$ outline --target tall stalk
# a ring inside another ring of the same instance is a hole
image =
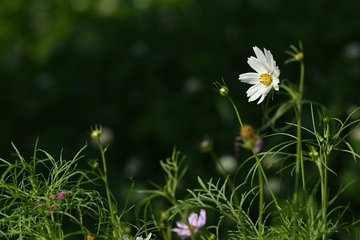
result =
[[[302,101],[303,97],[304,75],[304,64],[302,60],[300,63],[300,78],[299,91],[299,95],[296,102],[296,111],[297,131],[296,136],[297,134],[296,155],[295,176],[294,204],[298,204],[298,194],[300,175],[301,174],[302,185],[302,189],[304,193],[306,190],[306,186],[304,169],[304,165],[302,155],[302,131],[301,133],[302,125]]]
[[[102,180],[104,181],[107,198],[107,200],[109,207],[110,217],[110,221],[112,226],[113,232],[112,234],[115,239],[120,239],[120,237],[118,233],[119,229],[113,229],[117,226],[116,222],[116,218],[113,201],[111,197],[111,194],[109,186],[108,175],[106,160],[105,153],[106,149],[103,148],[100,138],[102,131],[101,127],[95,127],[95,128],[91,133],[91,137],[95,140],[96,140],[100,150],[102,163],[103,167],[103,172],[101,175]]]
[[[324,156],[324,160],[320,157],[318,158],[317,163],[318,168],[320,177],[321,191],[321,213],[324,226],[328,225],[327,224],[327,211],[328,203],[327,182],[328,175],[326,167],[327,161],[327,157],[326,154],[320,156]],[[323,231],[322,235],[322,239],[325,240],[326,240],[327,236],[326,231]]]
[[[106,191],[107,199],[109,205],[109,209],[111,217],[111,222],[113,226],[116,226],[115,214],[113,201],[112,200],[109,186],[108,179],[108,175],[106,161],[104,148],[103,148],[99,138],[97,139],[101,154],[101,156],[103,167],[103,174],[102,178],[104,182]],[[114,231],[114,234],[116,235],[115,232],[117,231]],[[118,236],[114,236],[114,237],[118,237]]]
[[[304,57],[303,50],[301,42],[299,44],[299,49],[292,45],[290,47],[294,52],[288,51],[285,52],[293,57],[284,62],[287,63],[296,61],[300,61],[300,76],[298,93],[295,96],[295,104],[296,126],[296,140],[297,138],[296,147],[295,177],[294,192],[293,196],[294,212],[292,217],[292,221],[293,230],[292,234],[294,239],[296,239],[297,229],[296,225],[297,217],[297,210],[299,207],[300,177],[301,175],[301,185],[303,196],[306,196],[306,186],[304,166],[302,151],[302,115],[303,99],[304,77],[304,72],[305,72],[303,59]]]

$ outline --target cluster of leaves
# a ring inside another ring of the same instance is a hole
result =
[[[96,181],[96,178],[90,179],[88,175],[92,176],[90,171],[83,171],[77,168],[78,161],[82,159],[80,155],[83,149],[80,150],[72,160],[64,160],[60,154],[60,159],[55,159],[45,151],[35,148],[34,155],[30,160],[26,160],[14,146],[17,156],[17,160],[14,164],[0,158],[1,163],[0,167],[3,172],[0,181],[0,237],[3,239],[64,239],[70,236],[80,234],[86,234],[94,230],[88,230],[85,223],[90,219],[99,227],[98,232],[102,224],[106,223],[105,217],[107,207],[100,194],[96,191],[85,189],[83,185]],[[63,229],[62,224],[69,221],[75,223],[74,227],[69,229]]]

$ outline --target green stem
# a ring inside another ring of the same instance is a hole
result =
[[[299,208],[298,207],[299,201],[298,197],[299,187],[300,174],[301,174],[302,184],[302,188],[304,195],[306,191],[305,173],[304,170],[304,166],[302,154],[302,101],[303,97],[304,77],[304,64],[302,60],[300,63],[300,76],[299,91],[299,95],[296,102],[296,108],[295,110],[297,122],[297,137],[296,154],[295,177],[295,181],[293,201],[294,201],[295,209]],[[296,234],[296,230],[295,223],[297,218],[297,214],[295,211],[293,216],[292,221],[294,225],[293,230],[293,237],[295,240]]]
[[[263,213],[264,195],[264,183],[261,168],[262,170],[262,167],[260,161],[257,156],[257,162],[258,166],[257,169],[258,173],[259,189],[259,217],[258,219],[259,223],[258,227],[259,233],[262,233],[263,231]]]
[[[326,167],[327,163],[327,158],[325,154],[325,158],[323,163],[320,158],[318,161],[319,161],[317,165],[318,165],[320,177],[321,185],[321,202],[322,202],[321,206],[323,222],[325,227],[327,226],[327,212],[328,202],[327,189],[328,175]],[[322,239],[325,240],[327,237],[326,231],[323,231]]]
[[[300,97],[298,105],[299,104],[298,109],[299,107],[299,124],[297,125],[298,139],[298,144],[299,148],[298,151],[298,155],[300,159],[301,167],[302,185],[304,193],[306,193],[306,186],[305,177],[304,164],[302,156],[302,137],[301,133],[302,119],[301,120],[302,112],[302,101],[303,97],[304,77],[304,72],[305,70],[303,61],[301,61],[300,65],[301,69],[300,74],[300,84],[299,89]]]
[[[236,106],[233,101],[231,97],[228,95],[228,98],[232,105],[234,109],[238,119],[240,126],[240,128],[243,128],[243,124],[240,117],[239,113]]]
[[[301,170],[302,182],[302,186],[304,193],[306,190],[305,179],[304,168],[302,158],[302,134],[301,130],[302,124],[302,98],[303,94],[304,78],[304,65],[302,61],[301,60],[300,67],[301,71],[300,72],[299,96],[297,100],[296,107],[297,129],[297,135],[296,156],[295,177],[294,203],[297,204],[298,202],[298,192],[299,184],[300,172]]]
[[[260,193],[259,197],[263,199],[264,186],[263,182],[265,183],[267,187],[275,205],[280,214],[280,217],[285,224],[286,220],[281,213],[282,209],[281,209],[279,204],[277,200],[265,173],[265,172],[261,164],[261,162],[258,155],[254,152],[253,153],[257,163],[257,168],[259,176],[259,183]],[[260,213],[263,214],[263,212],[261,209]],[[261,203],[261,207],[263,204],[264,203]],[[260,206],[260,202],[259,200],[259,204]],[[289,229],[288,229],[289,231],[291,230]],[[261,181],[260,179],[261,177]]]
[[[111,219],[110,218],[113,228],[114,228],[116,225],[116,223],[114,211],[113,207],[114,207],[111,197],[111,195],[108,182],[108,177],[106,161],[104,148],[103,148],[99,138],[97,139],[101,154],[102,161],[103,165],[103,174],[102,178],[104,182],[106,191],[107,199],[108,202]],[[114,229],[113,230],[113,234],[116,239],[119,237],[116,230],[115,232]]]
[[[270,194],[277,209],[278,210],[280,210],[281,209],[277,201],[277,200],[268,180],[264,170],[261,164],[261,162],[258,155],[254,152],[253,153],[257,163],[257,168],[259,180],[259,205],[259,222],[261,222],[261,224],[259,226],[259,231],[262,230],[262,222],[263,216],[262,218],[263,212],[264,194],[264,181],[270,193]],[[280,215],[282,219],[282,217],[284,216]]]
[[[50,222],[48,218],[46,218],[46,222],[45,227],[47,231],[47,235],[51,237],[52,237],[53,234],[50,226],[52,225],[48,222]],[[50,220],[53,221],[53,219]]]

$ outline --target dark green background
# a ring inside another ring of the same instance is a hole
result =
[[[163,183],[163,176],[159,169],[159,160],[170,156],[174,146],[188,156],[190,171],[185,183],[191,188],[199,186],[195,183],[197,174],[205,179],[218,177],[213,161],[199,150],[199,142],[207,135],[213,138],[217,155],[233,154],[233,140],[239,129],[235,114],[226,100],[213,92],[212,82],[224,79],[245,123],[260,127],[262,118],[261,106],[247,102],[245,93],[249,86],[238,81],[238,74],[251,71],[245,60],[253,54],[252,46],[264,47],[271,51],[281,70],[280,80],[286,78],[297,84],[299,73],[298,64],[286,65],[282,64],[288,57],[284,52],[290,44],[297,45],[301,40],[305,50],[306,75],[305,82],[305,98],[319,102],[327,106],[333,116],[344,119],[350,107],[359,105],[358,95],[360,72],[360,17],[358,0],[337,1],[239,0],[95,0],[48,1],[44,0],[11,0],[0,3],[0,79],[2,108],[1,125],[1,157],[8,159],[13,151],[10,142],[14,143],[25,156],[31,156],[36,138],[40,138],[38,146],[57,157],[63,147],[65,157],[72,157],[89,139],[90,125],[99,124],[113,131],[114,137],[107,154],[111,177],[111,188],[121,203],[130,185],[129,177],[133,176],[139,188],[149,180]],[[347,156],[336,168],[343,173],[337,178],[353,176],[358,177],[358,170],[348,170],[355,163]],[[86,151],[87,158],[100,156],[91,145]],[[350,194],[344,203],[359,201]],[[135,163],[135,171],[131,173],[129,166]],[[245,158],[240,155],[239,162]]]

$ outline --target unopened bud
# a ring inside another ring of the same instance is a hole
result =
[[[204,139],[200,144],[200,147],[202,152],[207,153],[211,152],[213,148],[213,143],[211,139],[209,138]]]
[[[98,129],[94,130],[91,132],[91,137],[94,139],[99,139],[101,135],[101,130],[96,130]]]
[[[162,213],[161,211],[161,221],[167,221],[169,219],[170,215],[171,214],[167,211],[163,211]]]
[[[229,89],[226,85],[224,80],[221,82],[223,82],[222,84],[218,82],[213,82],[213,83],[215,86],[214,91],[218,92],[221,96],[227,96],[229,93]]]
[[[92,159],[88,160],[88,164],[92,167],[90,168],[97,169],[99,165],[98,160],[99,159]]]
[[[96,236],[93,234],[89,233],[88,235],[87,233],[87,240],[96,240]]]
[[[130,234],[132,230],[131,226],[127,225],[123,227],[125,228],[123,230],[125,234]]]
[[[228,87],[224,86],[222,86],[219,90],[220,95],[223,96],[227,96],[229,92],[229,91]]]
[[[255,135],[255,132],[252,126],[250,125],[246,125],[246,124],[241,128],[240,133],[240,135],[243,140],[244,141],[248,141],[249,139],[253,139]]]
[[[295,54],[294,58],[296,61],[300,61],[303,60],[304,56],[303,52],[298,52],[300,53]]]

